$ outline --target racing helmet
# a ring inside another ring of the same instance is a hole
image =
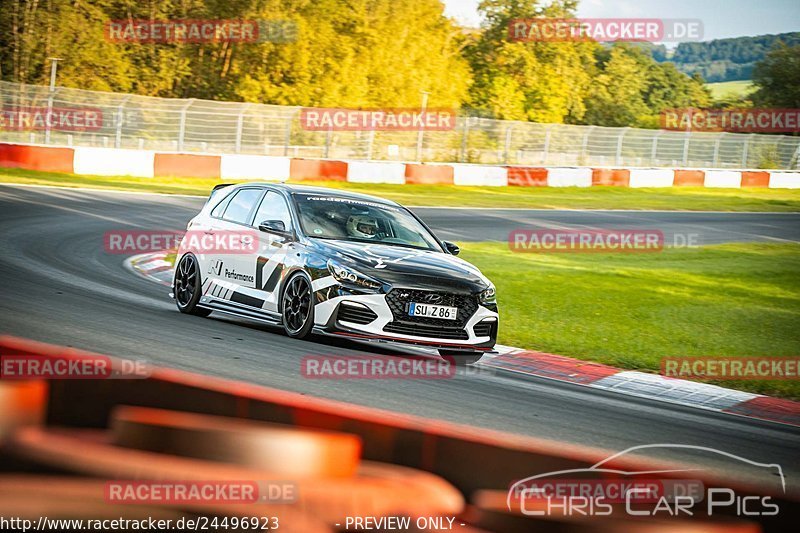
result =
[[[348,235],[353,237],[370,239],[376,237],[378,232],[378,226],[377,219],[371,216],[359,215],[351,215],[348,219],[346,226]]]

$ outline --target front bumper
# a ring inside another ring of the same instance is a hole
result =
[[[444,320],[425,320],[425,323],[401,316],[396,305],[394,313],[387,299],[387,294],[348,294],[334,296],[315,303],[315,326],[320,330],[364,340],[373,340],[420,345],[435,348],[487,351],[492,349],[496,343],[499,320],[498,312],[481,305],[475,305],[476,309],[466,320],[454,325]]]

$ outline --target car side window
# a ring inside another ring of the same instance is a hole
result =
[[[257,227],[261,223],[267,220],[278,220],[283,222],[286,230],[290,230],[292,226],[290,211],[284,198],[279,194],[273,191],[268,191],[261,203],[254,219],[254,223]]]
[[[221,218],[226,208],[234,195],[230,194],[216,205],[211,212],[209,216],[216,218]]]
[[[222,217],[224,220],[243,224],[249,223],[249,215],[264,190],[249,188],[238,190],[230,201]]]

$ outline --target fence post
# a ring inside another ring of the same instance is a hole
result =
[[[688,162],[688,156],[689,144],[691,136],[691,134],[688,130],[685,134],[682,162],[683,165],[686,166]]]
[[[719,159],[719,151],[722,138],[725,134],[725,132],[719,133],[715,142],[712,160],[712,166],[717,168]]]
[[[653,137],[651,149],[651,153],[650,164],[654,165],[657,158],[658,143],[658,139],[663,132],[662,130],[658,130]]]
[[[793,169],[800,168],[800,143],[799,141],[797,146],[791,158],[787,167],[789,170]]]
[[[586,126],[586,132],[583,136],[581,149],[581,153],[579,161],[579,164],[586,164],[586,160],[588,153],[588,143],[589,137],[595,126]]]
[[[546,164],[549,156],[549,148],[551,136],[551,131],[552,125],[547,125],[546,127],[543,151],[543,155],[542,164]]]
[[[424,128],[421,124],[417,135],[416,152],[416,160],[422,163],[422,153],[424,133]],[[427,108],[428,97],[430,93],[426,91],[421,91],[422,98],[421,103],[421,112],[424,118]]]
[[[117,109],[117,120],[115,138],[115,148],[121,148],[122,126],[124,118],[124,108],[127,102],[131,99],[133,95],[127,95],[120,104]]]
[[[291,140],[292,123],[294,115],[286,117],[285,145],[284,143],[284,156],[289,156],[289,151]]]
[[[506,129],[504,147],[503,161],[505,165],[509,163],[509,155],[511,142],[513,123],[509,123]]]
[[[747,164],[749,153],[749,146],[752,139],[752,133],[744,142],[743,149],[742,162],[740,167],[744,169],[747,168]]]
[[[186,103],[181,109],[181,113],[179,127],[179,133],[177,149],[179,151],[183,151],[185,134],[186,118],[188,108],[194,103],[195,99],[189,99]]]
[[[249,104],[245,103],[242,107],[238,115],[237,120],[237,125],[235,141],[235,153],[240,153],[241,149],[242,136],[243,124],[243,120],[245,111]]]
[[[621,129],[620,133],[617,140],[617,144],[615,160],[616,165],[622,165],[622,145],[624,136],[626,132],[629,128],[626,127]]]
[[[368,134],[367,147],[367,160],[372,160],[373,149],[375,134],[375,129],[371,127]]]
[[[326,135],[324,153],[324,158],[329,158],[330,150],[332,135],[332,126],[329,126],[328,131],[327,129]]]
[[[462,134],[461,153],[459,159],[461,163],[465,162],[468,143],[469,125],[471,117],[467,116],[463,118],[464,124]]]
[[[55,88],[50,91],[47,102],[47,118],[45,121],[45,144],[50,144],[51,129],[50,122],[50,117],[52,113],[53,103],[55,95],[60,91],[60,88]]]

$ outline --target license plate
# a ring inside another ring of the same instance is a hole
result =
[[[456,320],[457,316],[458,308],[456,307],[416,303],[410,303],[408,312],[409,316],[433,318],[436,318],[448,320]]]

